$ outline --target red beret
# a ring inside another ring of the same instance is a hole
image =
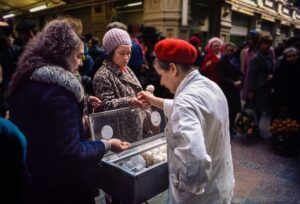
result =
[[[189,43],[183,40],[179,39],[165,39],[160,41],[155,45],[154,50],[155,53],[158,60],[163,61],[177,63],[193,64],[195,61],[197,57],[197,51],[195,47]]]

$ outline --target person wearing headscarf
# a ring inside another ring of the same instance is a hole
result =
[[[92,180],[90,172],[90,167],[98,163],[107,151],[120,151],[127,148],[130,144],[117,139],[97,141],[87,141],[85,135],[82,121],[84,92],[81,84],[74,74],[82,64],[83,48],[83,44],[70,25],[65,20],[53,20],[48,23],[42,31],[35,36],[32,40],[28,42],[18,62],[18,66],[8,90],[10,106],[10,118],[26,136],[28,143],[26,162],[28,169],[46,204],[60,203],[69,204],[90,204],[95,203],[92,187]],[[35,202],[26,201],[30,204]]]
[[[231,152],[228,111],[227,100],[219,86],[200,74],[193,64],[197,56],[197,51],[193,46],[184,40],[176,39],[166,39],[157,43],[154,50],[156,54],[156,58],[154,64],[155,69],[160,77],[160,83],[174,93],[174,100],[160,98],[153,95],[146,91],[139,93],[138,98],[144,104],[149,104],[154,106],[163,110],[168,122],[165,132],[167,143],[169,178],[169,191],[168,204],[224,203],[229,204],[231,201],[234,183],[233,166]]]
[[[197,52],[197,56],[196,60],[194,64],[199,67],[199,70],[202,63],[204,56],[202,52],[202,48],[201,45],[202,41],[201,38],[195,35],[194,35],[190,37],[189,42],[191,44],[196,48]]]
[[[299,53],[297,49],[293,47],[287,47],[283,52],[283,58],[278,66],[275,71],[274,76],[274,93],[275,97],[274,100],[275,104],[274,107],[275,113],[273,113],[275,117],[279,115],[281,111],[286,111],[286,113],[290,114],[296,118],[300,121],[300,107],[299,109],[300,99],[299,92],[298,90],[300,86],[300,82],[299,78],[300,74],[300,64]]]
[[[221,54],[222,42],[219,38],[215,37],[210,39],[207,46],[206,47],[206,53],[207,53],[204,58],[200,71],[202,74],[211,80],[217,83],[218,83],[218,77],[216,67],[216,65],[219,61],[221,57]]]

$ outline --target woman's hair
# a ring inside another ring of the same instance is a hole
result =
[[[110,23],[106,26],[105,31],[106,32],[113,28],[117,28],[127,31],[127,26],[124,24],[120,22],[116,21]]]
[[[67,22],[73,29],[75,33],[79,36],[81,36],[83,31],[83,25],[81,19],[72,17],[70,16],[61,16],[57,19],[59,20],[63,20]]]
[[[261,33],[261,34],[258,41],[258,46],[259,46],[263,43],[272,44],[272,38],[270,34],[266,33]]]
[[[18,61],[16,73],[13,76],[9,87],[8,94],[10,96],[17,86],[22,83],[23,80],[30,77],[34,70],[41,67],[49,65],[59,66],[67,70],[71,70],[71,54],[77,49],[78,49],[82,42],[81,41],[67,21],[63,20],[53,20],[48,23],[41,32],[36,35],[32,40],[28,42],[21,56]]]
[[[228,49],[226,48],[229,47],[233,47],[231,48],[236,49],[236,45],[234,43],[230,42],[226,43],[224,46],[224,50]]]

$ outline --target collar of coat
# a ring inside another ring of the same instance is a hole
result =
[[[176,90],[174,97],[174,98],[189,84],[198,76],[200,76],[200,74],[198,70],[193,70],[195,71],[190,72],[181,82]]]
[[[35,70],[31,76],[30,79],[36,81],[43,82],[49,84],[54,84],[62,87],[73,94],[78,102],[82,101],[84,97],[84,90],[78,78],[72,73],[60,67],[56,66],[44,66]]]
[[[142,91],[142,87],[140,83],[131,69],[127,66],[126,68],[127,72],[126,74],[122,72],[118,66],[116,64],[109,60],[105,60],[103,63],[103,64],[106,68],[110,70],[122,81],[129,84],[134,87],[135,87],[136,90]]]
[[[109,60],[105,60],[103,63],[106,67],[116,74],[117,76],[122,74],[121,70],[120,69],[116,64]]]

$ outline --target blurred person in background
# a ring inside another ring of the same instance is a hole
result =
[[[202,64],[202,62],[204,58],[204,53],[202,51],[202,47],[201,45],[202,41],[200,37],[194,35],[190,37],[189,42],[191,44],[196,48],[197,52],[197,56],[196,60],[194,64],[200,68]]]
[[[247,103],[246,98],[247,100],[248,81],[248,72],[250,65],[250,61],[254,58],[256,54],[257,46],[260,34],[256,31],[255,30],[251,30],[248,34],[247,39],[247,46],[242,50],[240,55],[241,63],[241,71],[243,79],[243,84],[241,97],[244,102]]]
[[[220,61],[217,65],[217,69],[219,81],[218,85],[219,85],[225,95],[226,96],[229,108],[230,127],[231,135],[233,134],[233,127],[235,118],[237,113],[241,111],[241,103],[240,92],[242,84],[240,68],[239,60],[234,54],[236,50],[236,48],[235,44],[231,43],[226,43],[224,47],[224,53],[220,60]]]
[[[18,38],[16,40],[16,44],[21,48],[22,52],[23,50],[26,45],[36,34],[36,25],[34,21],[35,20],[29,19],[23,19],[25,20],[21,20],[16,26],[16,28],[15,28],[18,34]]]
[[[216,83],[218,83],[218,78],[216,66],[219,61],[221,57],[222,42],[219,38],[215,37],[213,38],[212,38],[208,41],[208,45],[206,47],[206,54],[203,61],[200,71],[200,73]]]
[[[274,77],[274,103],[275,101],[273,112],[273,117],[276,117],[283,111],[300,121],[300,107],[299,109],[300,99],[299,92],[300,82],[299,78],[300,74],[300,68],[299,51],[293,47],[288,47],[283,52],[283,58],[278,66],[275,70]]]
[[[246,99],[254,110],[257,119],[257,123],[259,123],[263,113],[270,114],[272,109],[272,82],[274,69],[274,65],[273,60],[269,53],[270,53],[270,48],[272,44],[272,37],[268,34],[262,34],[259,38],[257,51],[255,56],[250,62],[250,66],[248,72],[248,80],[247,99]]]

